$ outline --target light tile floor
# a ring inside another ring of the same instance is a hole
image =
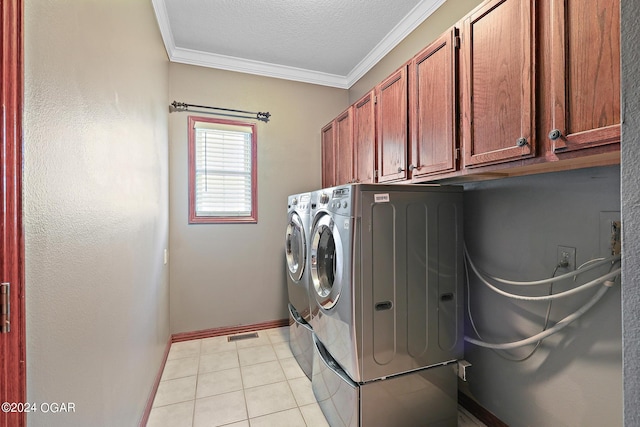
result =
[[[298,365],[289,348],[287,327],[258,331],[258,338],[235,341],[229,341],[227,336],[193,340],[172,344],[146,427],[211,427],[216,426],[239,427],[329,427],[314,397],[310,382]],[[480,422],[460,407],[458,426],[466,427],[483,426]]]

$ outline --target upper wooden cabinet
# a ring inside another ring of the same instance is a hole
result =
[[[374,91],[370,91],[353,105],[353,125],[354,131],[353,135],[354,171],[354,181],[362,183],[375,183],[375,148],[376,144],[375,137],[375,95]]]
[[[578,2],[563,0],[551,0],[551,5],[546,18],[551,36],[549,57],[551,72],[551,85],[550,90],[552,110],[551,129],[547,130],[554,152],[558,153],[584,148],[598,146],[620,141],[620,0],[585,0]]]
[[[323,133],[323,162],[331,160],[333,165],[322,166],[328,177],[335,166],[334,185],[350,182],[425,182],[463,178],[518,175],[619,163],[621,110],[620,99],[620,0],[486,0],[460,21],[460,25],[441,36],[363,97],[332,123],[335,133],[332,139]],[[329,145],[333,145],[334,158],[330,154]],[[352,125],[352,139],[347,135]]]
[[[407,179],[408,108],[407,93],[407,65],[399,69],[377,86],[375,90],[377,101],[376,125],[378,177],[378,182],[386,182],[403,180]]]
[[[502,162],[535,155],[535,103],[534,92],[535,76],[534,15],[533,0],[493,0],[485,3],[464,19],[462,39],[463,61],[462,75],[464,80],[462,96],[464,165],[467,167]]]
[[[322,128],[322,187],[325,188],[349,183],[353,181],[353,132],[352,115],[353,107],[349,107],[333,120]]]
[[[335,126],[334,128],[335,120],[324,126],[321,131],[321,145],[322,167],[322,187],[327,188],[336,185],[335,174]]]
[[[409,86],[411,161],[409,167],[413,182],[431,174],[457,170],[457,101],[457,42],[458,30],[454,28],[449,32],[444,34],[413,58],[409,65]]]
[[[336,181],[335,185],[340,185],[352,182],[353,178],[353,135],[352,112],[353,108],[351,106],[335,119],[336,136],[335,151],[335,169]]]

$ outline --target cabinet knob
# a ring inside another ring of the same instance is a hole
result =
[[[551,131],[548,136],[549,138],[550,139],[554,141],[558,139],[562,136],[562,132],[560,131],[561,130],[555,129]]]
[[[404,172],[405,169],[400,166],[399,166],[397,170],[398,172],[399,173]]]
[[[416,166],[412,164],[408,166],[409,171],[418,170],[422,169],[421,168],[421,166]]]
[[[521,137],[517,139],[516,144],[519,147],[523,147],[527,145],[528,143],[526,138],[522,137]]]

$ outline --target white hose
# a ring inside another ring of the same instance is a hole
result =
[[[518,300],[529,301],[545,301],[557,299],[573,295],[602,283],[619,275],[622,270],[619,268],[612,271],[605,275],[572,289],[555,294],[543,296],[526,296],[510,293],[502,290],[494,286],[481,276],[478,273],[474,268],[474,271],[480,280],[488,287],[495,292],[506,297]],[[472,270],[474,266],[470,263]]]
[[[514,299],[526,301],[547,301],[567,297],[597,285],[615,277],[620,274],[621,270],[620,268],[612,271],[605,275],[572,289],[555,294],[544,296],[526,296],[515,294],[501,290],[490,283],[486,279],[477,268],[467,253],[466,259],[474,272],[482,283],[498,294]],[[555,281],[560,280],[562,276],[551,278]],[[598,265],[602,265],[599,263],[593,263],[589,268]]]
[[[490,275],[485,272],[475,273],[477,274],[481,274],[497,282],[510,285],[521,286],[531,286],[549,284],[568,278],[575,277],[585,272],[606,264],[618,261],[621,257],[621,255],[612,256],[612,257],[595,260],[591,260],[583,264],[584,265],[591,264],[583,268],[582,266],[575,270],[555,277],[533,281],[515,281],[504,279]],[[467,258],[471,264],[472,262],[468,253],[466,252]]]
[[[585,305],[575,312],[556,323],[553,327],[526,339],[514,342],[497,344],[498,343],[489,343],[466,336],[463,338],[469,343],[488,348],[502,350],[507,350],[516,348],[531,344],[541,340],[559,331],[580,317],[602,298],[611,285],[608,283],[600,289],[597,292]]]

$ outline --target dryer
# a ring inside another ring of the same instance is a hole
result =
[[[313,194],[310,256],[312,325],[314,333],[314,354],[312,374],[312,389],[324,415],[332,427],[457,426],[457,362],[463,354],[462,189],[457,186],[352,184],[321,190]]]
[[[312,314],[311,325],[319,340],[336,362],[355,383],[362,383],[457,360],[463,357],[462,188],[453,186],[415,185],[352,184],[317,191],[314,195],[315,202],[312,206],[313,226],[310,241],[310,259]]]
[[[311,193],[306,193],[288,196],[288,210],[287,215],[288,219],[285,236],[285,252],[287,276],[287,287],[289,302],[288,306],[289,314],[290,335],[289,344],[292,352],[298,363],[307,376],[311,378],[313,351],[312,333],[310,323],[310,302],[308,290],[309,284],[308,253],[308,238],[310,231],[310,209]]]

